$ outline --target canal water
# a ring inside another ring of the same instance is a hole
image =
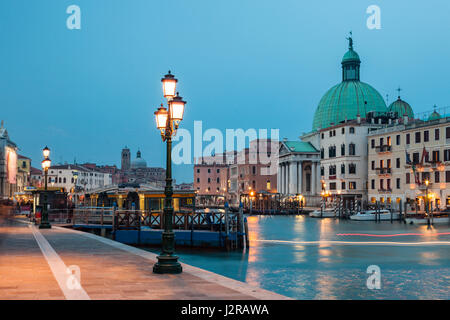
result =
[[[312,218],[305,216],[248,216],[250,240],[250,249],[246,252],[224,252],[181,249],[176,251],[182,262],[297,299],[450,299],[450,226],[446,225],[433,227],[408,225],[398,222],[378,222]],[[380,267],[380,289],[368,289],[367,280],[370,276],[366,269],[373,265]]]

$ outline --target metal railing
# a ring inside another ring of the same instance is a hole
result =
[[[143,227],[148,227],[154,229],[163,229],[164,225],[163,212],[159,211],[137,210],[114,210],[114,208],[83,208],[81,209],[74,209],[73,214],[73,224],[80,226],[110,226],[114,229],[136,229],[140,230]],[[221,212],[197,212],[187,211],[185,212],[177,212],[173,214],[173,228],[178,229],[183,229],[188,230],[192,228],[196,229],[213,228],[217,226],[225,225],[225,213]],[[231,212],[228,214],[228,218],[231,222],[237,219],[237,213]]]

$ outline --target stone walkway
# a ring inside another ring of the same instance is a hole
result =
[[[183,263],[183,273],[179,275],[157,275],[152,272],[152,267],[156,260],[155,254],[91,234],[63,228],[54,227],[49,230],[40,230],[34,226],[17,221],[5,221],[0,228],[0,299],[149,299],[153,300],[164,299],[233,299],[251,300],[256,299],[287,299],[286,297],[201,269]],[[80,269],[80,283],[66,269]]]

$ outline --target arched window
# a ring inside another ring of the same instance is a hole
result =
[[[350,143],[349,146],[349,155],[355,155],[356,152],[355,148],[356,149],[355,145],[354,143]]]
[[[342,144],[341,147],[341,156],[345,156],[345,144]]]

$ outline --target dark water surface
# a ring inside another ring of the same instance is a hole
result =
[[[177,253],[183,262],[238,280],[297,299],[450,299],[450,226],[446,225],[433,227],[408,225],[398,222],[384,222],[378,223],[331,219],[317,219],[304,216],[249,216],[248,220],[250,239],[250,248],[246,253],[236,252],[225,252],[178,249]],[[366,271],[370,265],[378,265],[381,271],[381,290],[371,290],[367,288],[366,282],[369,275]],[[441,244],[429,244],[437,241]],[[403,235],[407,233],[415,233],[412,235]]]

